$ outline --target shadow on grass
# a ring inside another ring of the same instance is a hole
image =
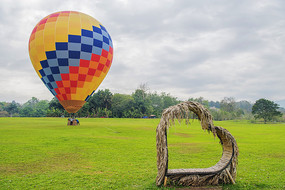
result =
[[[238,183],[234,185],[230,184],[232,185],[225,185],[224,184],[223,189],[228,190],[242,190],[251,189],[249,190],[254,189],[272,189],[272,187],[270,185],[262,183]]]
[[[148,184],[142,189],[149,189],[166,190],[222,190],[223,188],[224,187],[219,185],[217,186],[209,186],[195,187],[191,186],[189,187],[185,186],[173,185],[167,184],[169,185],[165,186],[162,185],[158,187],[156,186],[155,182],[151,182]]]
[[[144,188],[149,189],[173,190],[177,189],[178,190],[223,190],[241,190],[264,189],[272,189],[272,187],[270,185],[262,183],[257,183],[259,184],[253,183],[238,183],[234,185],[230,184],[221,186],[210,186],[194,187],[172,186],[168,186],[164,187],[163,185],[159,187],[158,188],[154,182],[150,183]]]

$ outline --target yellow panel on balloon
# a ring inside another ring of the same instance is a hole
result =
[[[69,21],[68,17],[61,17],[57,19],[56,26],[56,30],[55,37],[57,42],[67,42],[68,40],[68,19]]]
[[[49,22],[51,23],[47,23],[45,24],[44,37],[44,43],[45,51],[50,51],[55,50],[55,35],[56,23],[54,22]]]
[[[81,25],[80,16],[77,14],[70,14],[69,21],[69,34],[76,35],[81,35]]]
[[[89,16],[85,15],[81,15],[80,19],[81,17],[81,23],[82,29],[88,30],[92,31],[92,24],[90,20]]]

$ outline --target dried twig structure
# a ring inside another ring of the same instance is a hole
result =
[[[158,172],[156,180],[156,185],[159,186],[168,182],[175,185],[192,186],[199,186],[235,183],[236,175],[236,169],[238,161],[238,149],[237,144],[233,136],[224,128],[213,125],[212,117],[208,110],[204,108],[201,104],[194,102],[188,101],[168,108],[164,110],[161,120],[157,127],[156,132],[157,160],[157,164]],[[213,133],[213,135],[218,137],[223,148],[223,153],[219,162],[215,165],[209,168],[185,169],[168,169],[168,158],[167,135],[167,130],[170,126],[175,124],[175,120],[181,122],[184,118],[189,124],[190,114],[192,112],[196,114],[201,122],[202,129],[207,130]]]

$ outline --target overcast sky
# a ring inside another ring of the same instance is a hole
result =
[[[285,1],[269,0],[246,1],[238,0],[195,1],[187,0],[88,0],[12,0],[0,0],[0,101],[16,101],[22,103],[34,96],[40,99],[51,99],[52,95],[39,78],[33,68],[28,53],[28,43],[29,37],[35,25],[44,17],[54,12],[66,10],[79,11],[88,14],[101,22],[107,29],[113,39],[114,47],[114,57],[111,69],[99,89],[109,88],[113,93],[122,93],[131,94],[141,83],[147,83],[151,92],[167,92],[181,100],[185,100],[191,97],[203,97],[210,100],[221,100],[225,97],[233,97],[237,100],[247,100],[254,102],[261,97],[276,101],[285,99]]]

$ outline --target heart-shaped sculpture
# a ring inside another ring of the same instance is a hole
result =
[[[113,55],[113,45],[111,37],[103,25],[95,19],[88,15],[79,12],[71,11],[61,11],[49,15],[44,18],[36,25],[31,34],[29,41],[29,53],[31,61],[38,75],[46,86],[59,101],[68,113],[76,113],[90,97],[102,82],[109,70],[112,63]]]
[[[188,101],[189,102],[184,102],[168,108],[163,111],[161,119],[157,127],[156,132],[157,158],[157,166],[158,172],[156,180],[156,183],[159,187],[163,182],[165,186],[168,180],[172,184],[176,184],[186,186],[203,186],[223,184],[231,183],[235,184],[236,174],[236,170],[238,159],[238,147],[234,137],[225,128],[214,126],[210,112],[199,103]],[[174,124],[176,119],[181,122],[184,117],[187,124],[189,121],[189,113],[191,112],[195,113],[201,122],[202,129],[207,130],[213,133],[213,135],[218,137],[223,148],[223,154],[219,162],[214,166],[207,168],[174,169],[168,169],[168,157],[167,134],[167,128]]]

